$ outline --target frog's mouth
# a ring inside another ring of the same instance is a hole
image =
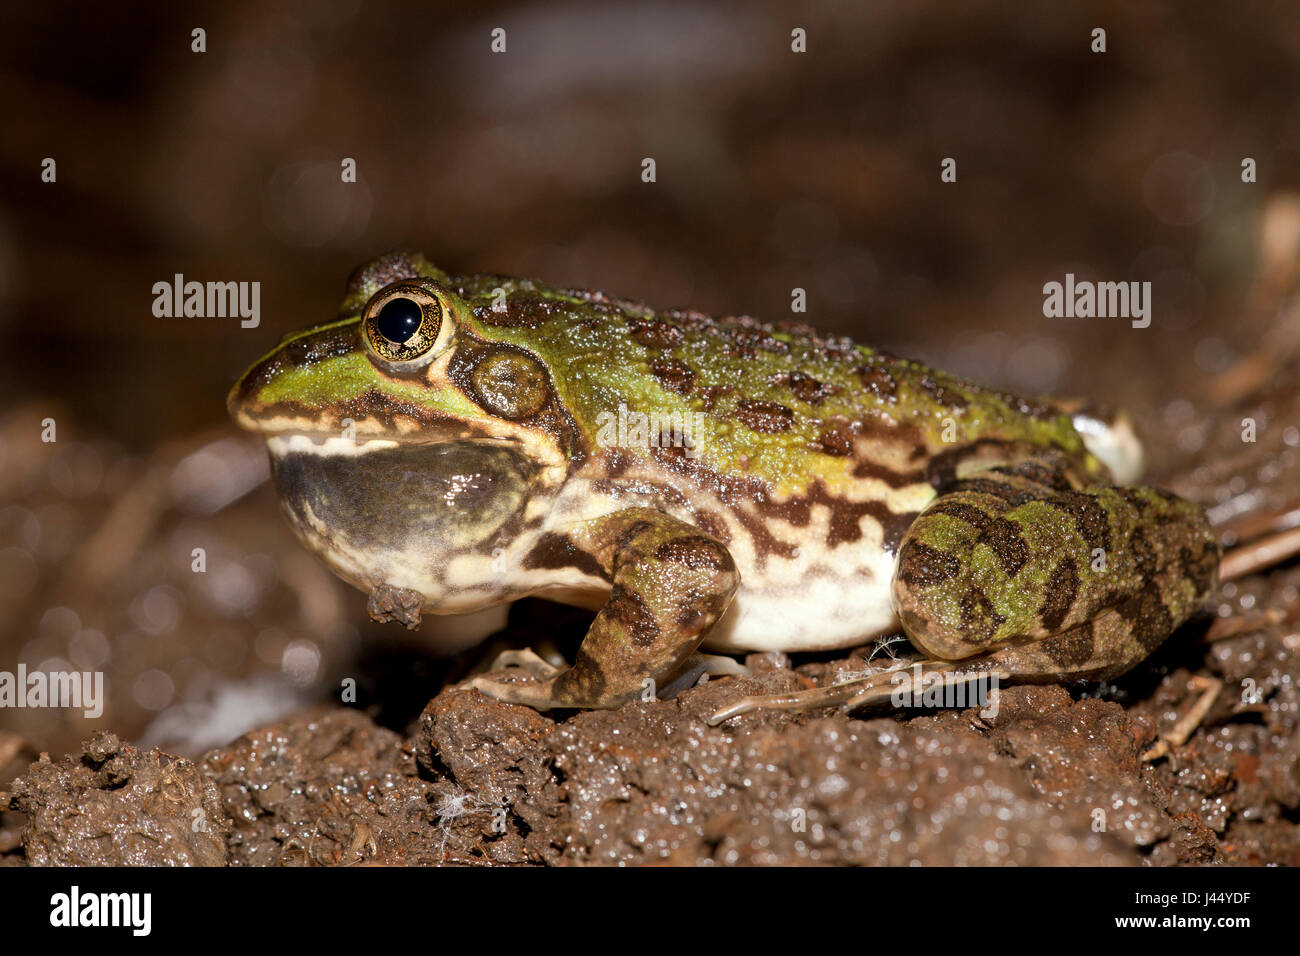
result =
[[[291,429],[260,432],[273,457],[291,453],[327,458],[350,459],[365,458],[379,452],[406,449],[415,452],[426,448],[457,445],[476,445],[524,452],[524,444],[517,436],[492,434],[483,430],[449,425],[445,428],[425,429],[414,435],[397,434],[348,436],[340,434],[338,429],[327,432],[304,429]]]

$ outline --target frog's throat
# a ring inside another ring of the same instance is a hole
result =
[[[352,437],[304,431],[265,432],[263,436],[273,462],[280,461],[289,456],[341,460],[358,460],[358,466],[364,466],[364,461],[390,460],[395,457],[412,462],[426,459],[430,453],[437,455],[472,447],[483,452],[528,461],[537,495],[553,493],[566,479],[570,464],[555,448],[540,437],[525,433],[507,436],[488,435],[474,430],[441,429],[434,431],[425,430],[417,436],[403,436],[399,438]]]
[[[344,579],[366,591],[382,584],[419,591],[434,606],[463,599],[456,596],[466,566],[476,569],[479,591],[492,588],[491,555],[522,538],[542,521],[550,506],[544,470],[516,447],[500,442],[452,442],[413,444],[380,439],[354,443],[338,437],[322,439],[299,435],[274,435],[267,438],[274,483],[291,522],[302,541]],[[454,570],[461,578],[448,578]]]

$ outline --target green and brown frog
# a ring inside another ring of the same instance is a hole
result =
[[[289,336],[245,373],[229,395],[229,410],[240,425],[266,436],[279,495],[301,540],[345,580],[370,593],[413,595],[416,612],[465,613],[534,594],[598,611],[571,667],[557,668],[533,654],[517,655],[536,681],[477,679],[474,685],[490,696],[539,708],[612,708],[670,682],[699,651],[817,651],[854,646],[900,627],[928,661],[913,679],[980,674],[1015,683],[1110,678],[1136,665],[1197,610],[1215,584],[1220,548],[1200,508],[1154,488],[1138,487],[1141,451],[1125,420],[989,389],[804,326],[660,310],[607,296],[494,275],[450,276],[417,254],[397,253],[370,262],[352,274],[338,319]],[[747,698],[714,719],[758,706],[861,705],[886,698],[897,686],[897,674],[879,674],[800,697]]]

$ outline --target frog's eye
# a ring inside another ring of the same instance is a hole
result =
[[[470,377],[482,407],[493,413],[507,419],[521,419],[535,414],[546,402],[548,395],[547,373],[538,361],[523,353],[507,350],[500,350],[490,354],[478,363]]]
[[[363,330],[367,345],[380,358],[389,362],[408,362],[430,353],[438,341],[443,322],[443,307],[437,296],[417,282],[399,282],[386,287],[375,294],[367,304],[363,316]]]

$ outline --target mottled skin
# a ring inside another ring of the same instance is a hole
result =
[[[344,578],[375,595],[408,595],[426,611],[456,614],[536,593],[599,610],[572,668],[557,671],[534,659],[535,682],[476,681],[486,694],[536,707],[613,707],[668,682],[698,648],[803,650],[850,646],[900,625],[940,673],[983,671],[1021,682],[1114,676],[1136,664],[1196,610],[1214,584],[1219,548],[1199,508],[1153,489],[1112,487],[1111,469],[1132,471],[1121,429],[1058,406],[994,391],[802,326],[651,309],[609,297],[497,276],[449,277],[416,254],[398,252],[354,272],[338,320],[289,337],[243,376],[228,401],[238,423],[267,435],[279,492],[302,540]],[[602,428],[620,407],[689,419],[693,447],[634,441],[610,448]],[[410,340],[388,339],[383,324],[396,298],[422,323]],[[854,705],[879,699],[883,688],[867,680],[816,699]],[[745,701],[787,706],[804,700]]]

